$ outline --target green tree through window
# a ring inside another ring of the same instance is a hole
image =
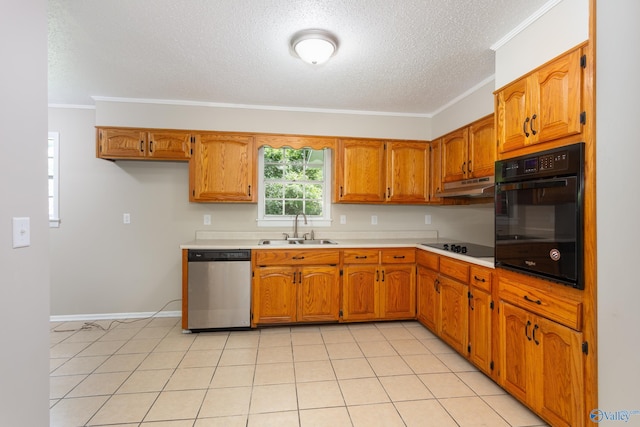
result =
[[[283,216],[304,213],[308,216],[323,216],[323,198],[325,186],[324,167],[324,154],[323,150],[280,148],[264,147],[265,216]]]

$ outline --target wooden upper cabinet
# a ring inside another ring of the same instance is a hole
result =
[[[426,203],[429,199],[429,171],[430,161],[429,144],[422,142],[410,142],[394,141],[387,144],[387,201],[393,203]]]
[[[189,160],[191,153],[190,141],[191,135],[188,131],[181,131],[125,128],[97,127],[97,157],[111,160],[128,159],[151,160],[174,160],[185,161]]]
[[[429,183],[430,190],[429,203],[439,203],[443,200],[436,195],[443,190],[442,171],[442,159],[441,152],[442,140],[441,138],[430,143],[430,185]]]
[[[496,92],[497,132],[500,153],[508,152],[534,144],[546,142],[582,133],[583,104],[582,100],[583,70],[586,56],[583,60],[582,48],[578,48],[553,60],[526,76]]]
[[[352,203],[381,203],[385,201],[385,142],[380,140],[341,139],[338,143],[338,149],[336,154],[335,177],[335,190],[334,201]]]
[[[191,134],[186,132],[172,131],[150,131],[148,134],[147,156],[151,158],[166,160],[187,160],[191,157],[190,153],[191,149]]]
[[[465,127],[449,134],[442,138],[442,172],[443,182],[451,182],[465,180],[467,173],[467,158],[468,136],[468,128]]]
[[[445,135],[441,140],[442,160],[442,182],[453,182],[473,178],[492,176],[494,172],[494,163],[496,159],[494,115],[490,115],[474,122],[470,125]]]
[[[428,142],[412,141],[393,141],[354,139],[341,139],[338,143],[335,170],[335,188],[334,201],[346,203],[386,203],[403,204],[427,203],[429,197],[429,146]]]
[[[495,125],[495,119],[493,114],[473,123],[469,127],[468,155],[467,162],[468,178],[475,178],[480,177],[493,176],[495,172],[496,150]]]
[[[193,144],[193,154],[190,163],[190,201],[209,202],[256,202],[256,181],[254,145],[253,137],[249,135],[212,133],[202,133],[194,136]]]

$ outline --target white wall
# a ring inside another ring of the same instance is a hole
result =
[[[96,125],[129,126],[203,130],[234,131],[363,137],[427,140],[430,134],[431,120],[425,117],[393,115],[370,115],[346,113],[332,113],[320,111],[302,111],[267,109],[233,108],[193,103],[181,105],[132,102],[96,101]]]
[[[494,112],[494,97],[493,93],[495,84],[493,78],[478,87],[468,94],[452,103],[446,108],[434,115],[432,122],[432,131],[430,140],[433,140],[470,123]]]
[[[588,39],[589,0],[563,0],[528,27],[496,51],[496,61],[495,88],[498,89],[584,41]]]
[[[597,115],[597,155],[598,303],[598,338],[599,406],[603,411],[640,410],[638,387],[640,383],[640,311],[637,306],[640,299],[640,287],[635,267],[638,262],[640,234],[638,223],[640,204],[635,187],[638,183],[637,164],[640,157],[640,138],[636,128],[640,111],[638,106],[640,57],[640,27],[637,22],[640,12],[640,3],[635,0],[606,0],[597,3],[597,56],[596,79]],[[615,422],[599,423],[603,425],[640,425],[640,413],[633,416],[629,423]]]
[[[0,321],[0,426],[49,426],[49,334],[49,280],[47,194],[47,42],[46,1],[0,0],[0,55],[2,62],[0,69],[0,192],[2,199],[0,206]],[[30,247],[12,249],[12,217],[30,217]]]
[[[375,116],[263,110],[223,109],[207,106],[183,106],[99,101],[96,109],[49,108],[49,130],[60,132],[60,213],[62,221],[60,228],[51,230],[51,315],[68,315],[154,312],[167,302],[181,296],[181,262],[179,245],[193,239],[196,230],[269,232],[278,237],[282,231],[290,232],[291,228],[259,228],[256,223],[257,204],[203,204],[188,202],[188,164],[175,162],[107,161],[95,158],[95,123],[111,125],[266,132],[424,139],[430,127],[429,120],[421,117]],[[333,204],[332,209],[333,225],[327,229],[317,230],[329,235],[333,231],[438,230],[441,236],[487,244],[493,244],[493,205],[450,207],[355,205]],[[204,213],[212,215],[212,226],[203,226]],[[122,215],[126,212],[131,214],[131,225],[122,224]],[[371,214],[378,215],[378,226],[370,226]],[[424,216],[428,212],[432,217],[432,225],[424,225]],[[347,216],[347,225],[341,225],[336,219],[343,214]],[[179,310],[179,304],[173,303],[166,310]]]

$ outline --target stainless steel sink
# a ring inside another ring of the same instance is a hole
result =
[[[298,241],[299,244],[308,245],[321,245],[334,244],[338,244],[335,241],[327,239],[317,239],[313,240],[304,240]]]
[[[259,245],[279,246],[294,245],[334,245],[338,243],[334,241],[327,239],[301,240],[303,239],[294,240],[296,239],[283,240],[285,239],[280,240],[276,239],[276,240],[263,239],[258,242]]]
[[[261,245],[279,246],[295,244],[297,243],[297,241],[291,240],[271,240],[265,239],[259,241],[258,244]]]

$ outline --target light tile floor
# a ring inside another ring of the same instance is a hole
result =
[[[115,323],[110,330],[81,329],[83,322],[51,323],[50,426],[63,427],[108,425],[133,427],[290,426],[353,426],[357,427],[428,426],[540,426],[547,425],[417,322],[395,322],[264,328],[260,330],[182,334],[179,318],[153,318],[124,324]],[[100,321],[101,326],[107,327],[111,321]]]

